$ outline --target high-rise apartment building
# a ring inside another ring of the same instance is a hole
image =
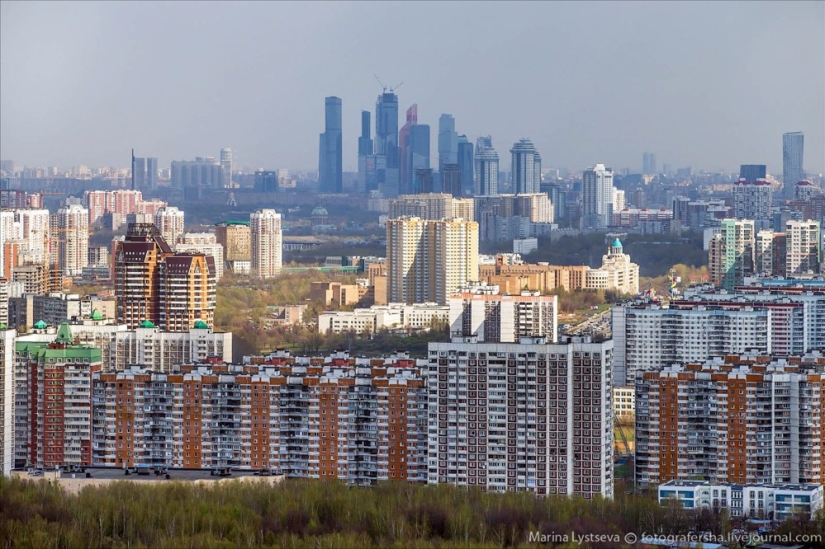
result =
[[[604,164],[597,164],[593,167],[583,171],[582,192],[581,198],[583,207],[581,225],[581,229],[602,229],[608,227],[612,219],[613,207],[613,172],[610,168],[606,168]]]
[[[439,158],[438,168],[440,173],[444,164],[456,164],[458,161],[458,136],[455,130],[455,120],[453,116],[449,114],[442,114],[439,119],[438,146],[438,160]]]
[[[389,218],[410,217],[416,217],[426,220],[439,220],[447,218],[460,218],[470,221],[474,220],[473,207],[473,199],[457,199],[446,193],[423,193],[425,194],[402,195],[395,199],[390,201],[389,210]]]
[[[714,285],[721,286],[730,291],[737,285],[742,285],[745,276],[753,275],[754,269],[755,229],[753,220],[723,219],[721,223],[721,232],[713,236],[709,245],[709,274]]]
[[[819,275],[821,263],[821,248],[822,244],[820,222],[811,220],[805,221],[788,221],[786,225],[786,277],[791,278],[803,275]]]
[[[281,215],[272,209],[262,209],[251,214],[250,219],[251,245],[251,271],[254,276],[261,278],[271,278],[280,274],[282,266],[282,236]]]
[[[489,492],[529,491],[539,495],[576,495],[587,499],[613,496],[612,342],[592,343],[586,341],[547,345],[541,340],[525,340],[521,343],[479,343],[470,338],[454,338],[451,343],[429,343],[428,483],[480,488]]]
[[[196,157],[194,161],[172,161],[170,170],[171,174],[171,186],[175,188],[199,187],[222,188],[223,176],[221,162],[213,157]]]
[[[234,273],[248,273],[251,267],[251,231],[250,222],[244,221],[226,221],[216,224],[215,233],[216,242],[222,246],[224,250],[224,257],[228,268]]]
[[[770,183],[763,179],[751,182],[741,178],[733,185],[734,215],[735,219],[749,219],[757,222],[759,230],[770,227],[771,219],[771,208],[773,195]]]
[[[322,359],[290,356],[288,352],[281,351],[265,357],[252,357],[255,363],[238,366],[219,364],[184,365],[172,372],[161,374],[135,367],[121,372],[102,372],[95,375],[95,464],[121,467],[145,462],[186,469],[225,467],[253,470],[268,469],[292,478],[338,479],[352,485],[366,486],[387,480],[427,481],[427,391],[420,365],[403,352],[380,359],[353,359],[343,351]],[[120,440],[106,434],[122,432]]]
[[[175,247],[176,252],[181,253],[200,253],[214,258],[215,268],[215,279],[216,283],[222,278],[225,264],[224,255],[224,247],[218,243],[214,233],[183,233],[177,240]]]
[[[233,155],[233,151],[229,148],[224,148],[220,150],[221,183],[222,187],[227,188],[232,186]]]
[[[164,240],[173,248],[177,241],[178,237],[184,233],[185,225],[185,216],[184,212],[176,207],[168,206],[159,209],[154,215],[154,223]]]
[[[470,281],[478,280],[478,223],[461,219],[425,220],[414,217],[402,217],[387,221],[387,293],[389,302],[413,303],[434,302],[444,305],[453,291]]]
[[[322,192],[337,193],[343,192],[342,150],[342,102],[340,98],[332,96],[325,98],[325,131],[320,135],[319,160],[319,187]]]
[[[88,266],[88,244],[89,240],[88,219],[88,210],[77,204],[71,204],[60,207],[57,214],[57,225],[56,238],[58,250],[58,266],[65,276],[80,276],[84,267]]]
[[[511,175],[514,192],[517,194],[531,194],[540,192],[541,172],[541,161],[540,156],[532,142],[528,139],[522,138],[519,142],[515,143],[511,149],[512,160]]]
[[[476,144],[475,157],[475,169],[476,177],[475,194],[483,196],[495,196],[499,194],[498,186],[499,166],[499,158],[497,153],[493,147],[491,137],[479,137]]]
[[[793,190],[796,183],[804,179],[803,155],[804,149],[804,134],[800,132],[783,133],[783,198],[788,199],[793,198]]]
[[[10,328],[0,319],[0,474],[7,477],[11,475],[11,471],[14,467],[14,439],[15,385],[14,369],[15,365],[15,348],[16,330]],[[4,285],[6,281],[0,281],[0,285]]]
[[[131,224],[128,229],[125,239],[117,243],[114,255],[114,274],[118,321],[134,329],[147,322],[167,331],[188,331],[198,320],[212,327],[216,296],[215,269],[214,258],[197,253],[175,254],[155,226],[150,224]]]
[[[17,362],[15,368],[21,391],[15,391],[15,421],[14,436],[15,455],[24,457],[25,462],[14,464],[19,467],[27,465],[42,468],[70,465],[92,465],[92,375],[101,369],[101,351],[89,345],[75,345],[69,325],[62,324],[53,342],[29,342],[16,344]]]
[[[785,359],[762,355],[729,356],[695,362],[684,362],[645,373],[636,380],[636,445],[635,464],[636,486],[643,489],[673,480],[699,478],[715,482],[774,484],[824,483],[825,479],[820,453],[824,442],[821,426],[825,421],[825,375],[822,370],[825,360],[820,354]]]
[[[767,174],[766,165],[740,165],[739,179],[750,183],[754,183],[758,180],[766,180]]]
[[[543,295],[538,291],[524,290],[516,295],[501,294],[497,286],[474,285],[469,287],[460,289],[449,299],[450,311],[450,330],[453,337],[476,337],[479,343],[518,343],[522,338],[541,337],[553,343],[557,341],[558,296],[552,295]]]

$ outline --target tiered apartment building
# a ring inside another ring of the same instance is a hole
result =
[[[825,438],[825,357],[817,354],[781,359],[757,354],[717,358],[698,363],[682,363],[643,373],[636,381],[636,441],[635,472],[637,485],[641,488],[653,487],[669,481],[700,478],[714,482],[778,484],[824,483],[822,450]]]
[[[383,359],[354,359],[341,352],[325,358],[293,357],[281,350],[266,357],[251,357],[247,365],[233,366],[218,363],[184,366],[175,371],[163,374],[139,368],[96,374],[94,386],[94,462],[98,465],[122,466],[145,462],[183,468],[224,467],[273,470],[289,477],[330,479],[334,477],[354,485],[369,485],[381,480],[426,481],[426,386],[419,364],[403,352]]]
[[[168,331],[188,331],[198,320],[212,326],[216,298],[215,265],[213,257],[200,253],[175,253],[153,224],[130,224],[125,240],[117,243],[114,258],[115,293],[118,299],[118,321],[127,324],[131,330],[147,321]]]
[[[612,341],[593,343],[585,339],[550,345],[539,339],[523,339],[521,343],[479,343],[473,338],[454,338],[450,343],[429,343],[428,483],[480,488],[492,492],[529,491],[539,495],[576,495],[588,498],[613,496]]]

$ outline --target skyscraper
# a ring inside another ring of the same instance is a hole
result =
[[[442,193],[446,193],[458,198],[462,196],[461,173],[458,164],[442,164],[440,172],[441,186]]]
[[[653,174],[657,173],[657,166],[656,157],[655,153],[644,152],[643,157],[643,167],[642,174]]]
[[[399,132],[398,137],[398,142],[400,154],[400,167],[399,194],[408,194],[413,192],[413,179],[414,169],[411,163],[410,141],[411,139],[411,128],[417,124],[417,104],[412,104],[406,112],[406,122]]]
[[[378,186],[385,197],[394,197],[398,195],[400,161],[400,155],[398,137],[398,96],[391,91],[385,92],[378,96],[376,107],[376,126],[375,153],[377,157],[376,162],[379,181]],[[382,170],[381,165],[387,166]]]
[[[474,193],[474,153],[473,146],[464,134],[457,137],[457,163],[459,167],[462,195]]]
[[[511,150],[512,157],[511,174],[514,190],[516,194],[530,194],[540,192],[540,173],[536,174],[536,157],[538,154],[534,145],[529,139],[523,138],[520,141],[514,144]],[[537,160],[540,172],[540,155]]]
[[[438,147],[439,163],[439,172],[444,164],[453,164],[457,163],[457,153],[458,137],[455,128],[455,120],[453,116],[449,114],[442,114],[439,119]]]
[[[414,217],[402,217],[387,221],[387,294],[389,302],[415,303],[434,302],[444,305],[454,290],[470,281],[478,280],[478,223],[459,219],[425,220]]]
[[[282,238],[281,215],[272,209],[263,209],[252,213],[250,217],[251,229],[251,239],[252,275],[261,278],[272,278],[280,273],[282,266]]]
[[[88,224],[88,210],[77,204],[63,205],[57,212],[58,230],[57,238],[58,250],[58,265],[65,276],[81,276],[83,268],[88,265],[88,243],[89,239]]]
[[[749,183],[753,183],[758,180],[766,178],[767,174],[766,169],[766,165],[740,165],[740,169],[739,180],[743,179]]]
[[[226,188],[231,187],[232,179],[233,157],[232,150],[228,148],[222,148],[220,154],[221,178],[222,187]]]
[[[133,169],[134,189],[140,189],[145,188],[146,184],[146,158],[134,157]]]
[[[794,187],[797,182],[804,179],[803,162],[804,136],[802,132],[783,133],[783,198],[789,199],[793,198]]]
[[[375,189],[374,170],[375,165],[374,158],[374,143],[371,137],[371,116],[369,111],[362,111],[361,116],[361,134],[358,140],[358,173],[357,190],[363,192]]]
[[[430,129],[429,125],[421,124],[416,124],[410,127],[410,134],[407,149],[408,168],[409,170],[408,181],[412,181],[413,176],[417,170],[424,169],[430,169]]]
[[[499,157],[492,145],[492,140],[490,136],[477,138],[475,154],[475,165],[476,179],[475,194],[482,196],[494,196],[498,195]]]
[[[342,165],[342,102],[340,98],[332,96],[325,98],[325,131],[320,135],[319,158],[319,187],[322,192],[339,193],[343,192]]]
[[[602,164],[597,164],[583,172],[582,195],[582,204],[583,208],[581,224],[581,229],[599,229],[607,227],[611,223],[612,213],[613,187],[613,171]]]

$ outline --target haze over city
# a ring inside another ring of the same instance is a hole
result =
[[[825,2],[641,3],[220,3],[60,3],[2,2],[0,12],[0,157],[14,159],[18,165],[127,165],[131,147],[167,166],[171,160],[218,153],[221,147],[233,147],[238,166],[315,170],[318,162],[318,134],[324,130],[324,96],[343,98],[343,170],[355,171],[360,111],[373,111],[381,88],[374,75],[398,91],[401,112],[417,102],[420,121],[436,128],[441,112],[455,115],[457,131],[471,138],[489,134],[502,152],[521,137],[531,137],[546,165],[579,170],[600,161],[617,168],[640,166],[642,151],[655,150],[660,162],[697,169],[735,170],[740,163],[766,163],[770,173],[781,173],[783,132],[805,132],[805,169],[812,173],[825,172]]]

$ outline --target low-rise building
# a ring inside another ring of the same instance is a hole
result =
[[[449,320],[450,307],[433,303],[421,303],[408,305],[399,303],[392,303],[388,305],[357,308],[352,311],[327,311],[318,316],[318,333],[345,333],[349,332],[373,334],[382,329],[427,330],[431,328],[434,323],[443,323]]]
[[[780,522],[801,514],[810,519],[814,518],[818,510],[823,509],[823,486],[819,484],[744,484],[712,483],[708,481],[684,480],[671,480],[658,486],[658,500],[661,505],[672,499],[679,501],[685,509],[696,510],[700,509],[727,510],[731,517],[743,517],[765,519],[770,519]]]

